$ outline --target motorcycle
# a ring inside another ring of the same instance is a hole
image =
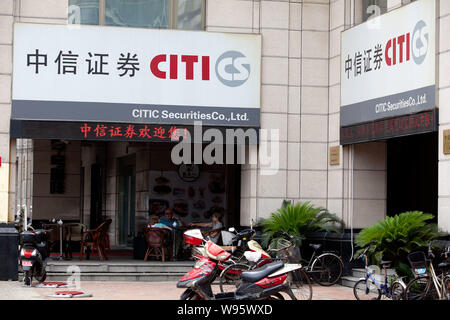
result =
[[[211,284],[216,278],[220,272],[219,263],[227,261],[232,255],[211,241],[205,241],[199,229],[194,229],[185,232],[184,236],[186,243],[196,246],[198,261],[195,263],[194,268],[184,275],[177,284],[177,288],[187,288],[179,299],[184,300],[250,300],[254,299],[259,300],[284,299],[281,293],[286,293],[293,300],[297,300],[291,289],[288,274],[301,268],[301,264],[286,264],[281,260],[268,263],[261,267],[250,271],[246,271],[241,273],[242,282],[234,292],[222,292],[215,295],[212,291]]]
[[[256,234],[255,230],[251,228],[238,232],[233,228],[229,228],[228,231],[234,235],[232,239],[232,243],[236,248],[232,253],[237,259],[241,259],[245,257],[244,253],[248,252],[248,251],[262,254],[261,255],[261,258],[265,259],[270,258],[269,254],[263,250],[259,243],[253,239]]]
[[[48,233],[52,230],[35,229],[37,230],[28,230],[20,233],[20,238],[22,246],[20,252],[20,262],[24,274],[23,283],[27,286],[31,286],[33,277],[40,283],[44,282],[46,278],[46,265],[49,254],[47,239]]]

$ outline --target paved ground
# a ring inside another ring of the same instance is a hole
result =
[[[175,282],[88,282],[86,281],[81,283],[81,291],[89,293],[94,296],[90,298],[77,298],[82,299],[109,300],[111,299],[120,300],[174,300],[178,299],[183,289],[177,289]],[[46,296],[59,290],[76,290],[74,289],[36,288],[23,287],[20,282],[0,281],[0,300],[22,299],[41,300],[54,300],[68,300],[70,299],[52,298]],[[354,300],[352,289],[347,287],[337,286],[327,287],[313,286],[313,300]]]

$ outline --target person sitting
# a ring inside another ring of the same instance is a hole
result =
[[[211,222],[207,222],[191,223],[190,226],[206,227],[210,227],[211,229],[207,232],[206,233],[211,241],[217,244],[218,241],[220,236],[220,232],[223,227],[222,223],[221,222],[221,214],[217,212],[214,212],[211,218]]]
[[[173,211],[169,208],[165,210],[165,218],[160,219],[160,223],[161,223],[171,228],[174,227],[184,226],[184,223],[178,217],[174,215]]]
[[[175,252],[173,253],[175,257],[177,256],[180,249],[183,245],[183,239],[182,235],[180,231],[175,229],[175,228],[179,227],[184,226],[184,224],[182,220],[176,216],[174,215],[173,211],[169,208],[165,210],[165,218],[160,219],[159,223],[163,224],[171,229],[172,235],[174,236],[175,246]]]
[[[155,228],[159,228],[166,229],[171,231],[173,229],[168,226],[160,222],[160,217],[156,215],[152,215],[150,219],[150,222],[149,227]]]

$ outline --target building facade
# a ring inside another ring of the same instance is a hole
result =
[[[200,198],[202,188],[222,189],[224,196],[215,203],[195,202],[199,218],[209,218],[205,212],[212,206],[221,207],[227,217],[226,225],[249,225],[251,220],[266,217],[281,205],[282,200],[309,201],[323,207],[343,218],[348,228],[362,228],[386,216],[417,209],[435,214],[440,228],[450,232],[450,155],[444,154],[445,130],[450,129],[450,106],[446,98],[450,91],[448,69],[450,61],[449,41],[445,35],[450,23],[450,4],[443,0],[417,0],[436,2],[436,35],[435,106],[439,111],[436,126],[425,133],[376,139],[369,141],[343,142],[341,123],[341,74],[345,69],[341,55],[341,33],[374,17],[409,5],[410,1],[394,0],[377,1],[361,0],[267,0],[144,1],[141,10],[126,5],[126,1],[86,0],[4,0],[0,5],[0,104],[3,112],[0,124],[0,221],[12,221],[19,207],[25,206],[34,220],[47,220],[53,217],[82,222],[94,226],[107,216],[113,219],[110,238],[113,244],[128,244],[127,237],[139,231],[147,222],[152,206],[160,207],[164,196],[152,194],[156,184],[180,169],[169,161],[171,143],[157,143],[114,141],[86,141],[55,136],[45,139],[33,139],[19,134],[12,120],[14,65],[20,62],[13,60],[15,24],[99,25],[99,29],[117,27],[180,29],[224,33],[261,35],[260,98],[260,129],[279,129],[279,169],[275,175],[262,175],[260,165],[213,165],[203,168],[209,175],[203,185],[184,185],[185,190],[171,190],[172,194],[186,192],[186,201],[177,196],[169,201],[182,212]],[[250,145],[249,153],[258,153],[258,146]]]

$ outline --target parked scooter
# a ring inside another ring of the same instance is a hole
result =
[[[28,286],[31,286],[33,277],[40,283],[44,282],[46,278],[46,265],[49,253],[47,242],[48,233],[52,230],[35,229],[37,230],[31,230],[23,231],[20,235],[22,246],[20,253],[20,262],[24,274],[23,283]]]
[[[266,259],[270,258],[270,255],[262,249],[261,245],[256,241],[254,239],[256,233],[253,228],[243,230],[239,232],[236,231],[235,228],[228,228],[228,232],[234,235],[232,239],[233,246],[236,246],[236,250],[232,252],[233,256],[239,259],[241,259],[245,257],[244,253],[248,251],[260,253],[262,258]]]
[[[184,232],[185,242],[198,247],[197,254],[198,260],[194,266],[195,267],[182,277],[177,284],[177,288],[186,288],[185,292],[181,295],[180,300],[248,300],[255,299],[260,300],[283,299],[281,292],[288,294],[293,301],[297,299],[290,288],[288,274],[293,271],[301,268],[301,264],[285,264],[281,261],[274,261],[252,271],[246,271],[241,274],[242,282],[235,292],[226,292],[213,294],[211,284],[216,278],[220,272],[219,263],[226,261],[232,255],[211,241],[205,241],[199,229],[195,229]]]

